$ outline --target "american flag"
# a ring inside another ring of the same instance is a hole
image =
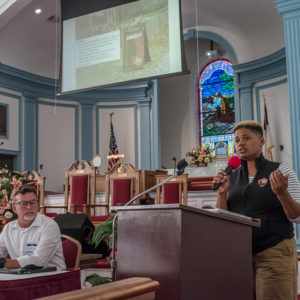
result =
[[[119,154],[118,147],[116,141],[115,135],[114,134],[112,118],[113,113],[110,113],[110,137],[109,152],[109,156],[112,155],[117,155]],[[108,171],[110,171],[114,165],[120,161],[120,158],[110,158],[108,162]]]
[[[272,138],[269,126],[268,114],[267,109],[265,95],[263,95],[264,105],[264,132],[265,146],[264,144],[265,149],[264,154],[266,158],[272,161],[273,161],[272,149],[275,148]]]

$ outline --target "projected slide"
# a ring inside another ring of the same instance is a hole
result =
[[[165,74],[177,73],[182,71],[181,56],[180,23],[180,17],[179,0],[142,0],[71,19],[63,21],[63,45],[62,68],[62,92],[79,90],[125,82],[138,79],[154,77]]]

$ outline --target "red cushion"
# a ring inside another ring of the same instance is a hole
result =
[[[113,191],[112,206],[119,206],[123,205],[129,201],[130,199],[130,193],[131,183],[131,179],[116,179],[114,180],[113,181]]]
[[[87,204],[87,200],[88,182],[88,175],[82,175],[78,176],[72,176],[71,193],[71,205],[79,206],[85,204]],[[77,210],[82,212],[82,208],[78,207]]]
[[[102,259],[97,260],[97,262],[90,265],[89,268],[111,268],[111,266],[109,262],[104,258]]]
[[[78,248],[77,250],[77,245],[73,242],[67,239],[66,239],[62,241],[63,254],[65,259],[66,267],[69,268],[74,268],[75,266],[75,265],[77,254]]]
[[[51,218],[55,218],[57,215],[57,213],[53,212],[48,212],[50,213],[46,213],[45,215]]]
[[[92,264],[91,263],[90,268],[111,268],[111,266],[109,262],[108,262],[106,258],[103,258],[98,260],[97,259],[97,263]],[[117,251],[115,251],[115,259],[117,256]],[[111,250],[110,257],[111,259],[112,257],[112,252]]]
[[[163,188],[164,188],[164,197],[163,201],[165,204],[178,203],[179,203],[179,183],[173,182],[174,183],[169,183],[165,184]]]
[[[191,191],[208,190],[212,190],[212,183],[213,177],[196,177],[194,178],[189,178],[188,181],[188,190]]]

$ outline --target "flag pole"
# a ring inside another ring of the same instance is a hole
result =
[[[272,149],[276,147],[273,145],[271,140],[270,147],[268,144],[268,127],[269,125],[268,116],[266,103],[265,94],[262,95],[264,102],[264,126],[265,144],[265,154],[267,157],[268,155],[272,162],[273,160],[273,158]],[[271,134],[270,137],[271,138]]]
[[[268,122],[266,114],[266,105],[265,94],[261,95],[263,96],[264,104],[264,122],[265,138],[265,152],[267,152],[268,146],[268,137],[267,128],[268,124],[267,124]]]

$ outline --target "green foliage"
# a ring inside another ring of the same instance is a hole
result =
[[[219,77],[221,79],[225,81],[226,83],[222,87],[223,90],[230,89],[234,89],[233,78],[233,76],[228,74],[224,72],[225,73],[220,74]]]
[[[219,78],[225,81],[233,81],[233,75],[230,75],[225,72],[223,74],[222,72],[219,76]]]
[[[229,98],[225,98],[225,102],[228,103],[228,104],[230,107],[234,107],[234,97],[227,97]]]
[[[22,185],[22,178],[17,178],[17,176],[12,174],[12,171],[7,170],[7,165],[3,166],[5,167],[0,168],[0,205],[1,203],[2,205],[5,198],[7,202],[8,201],[12,200],[14,193],[15,189],[21,185]]]
[[[93,286],[94,286],[107,283],[112,282],[112,279],[108,277],[102,277],[97,274],[92,274],[88,276],[87,276],[84,283],[88,282]]]
[[[207,129],[205,126],[203,129],[203,136],[210,136],[215,135],[222,134],[222,129],[216,126],[215,126],[211,129]]]
[[[229,89],[232,90],[234,89],[234,86],[233,81],[227,81],[222,87],[223,90]]]
[[[92,238],[92,245],[96,248],[104,238],[110,236],[112,233],[112,227],[113,219],[114,217],[112,216],[103,223],[97,226],[94,231]]]

